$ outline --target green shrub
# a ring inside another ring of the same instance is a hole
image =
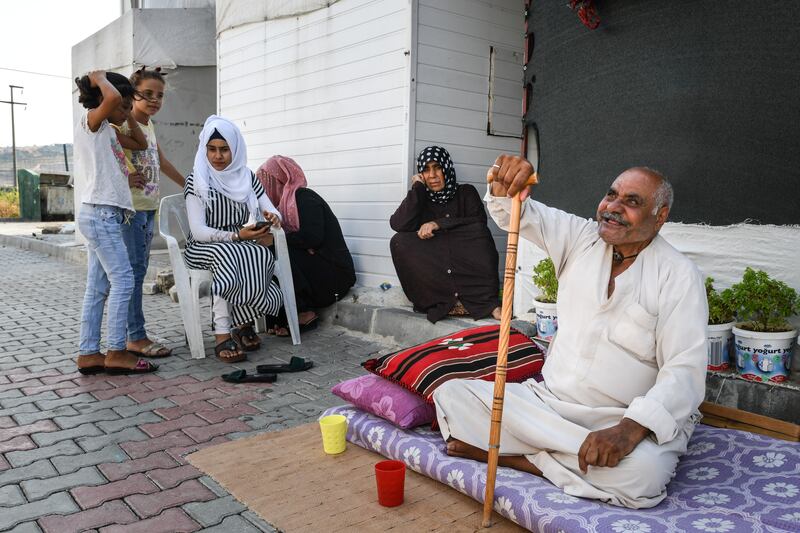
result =
[[[19,207],[19,194],[17,188],[0,188],[0,218],[16,218],[20,216]]]
[[[556,303],[558,288],[558,280],[556,276],[554,264],[549,257],[542,260],[535,266],[533,276],[533,282],[539,288],[540,293],[535,300],[545,303]]]
[[[724,289],[721,294],[715,290],[713,286],[714,279],[708,276],[705,281],[705,286],[708,303],[709,313],[708,323],[714,325],[725,324],[734,321],[735,315],[735,308],[732,299],[732,293],[731,289]]]
[[[766,272],[748,267],[745,272],[741,281],[731,287],[731,298],[738,317],[742,322],[738,327],[752,331],[771,332],[789,331],[793,329],[786,319],[800,310],[800,300],[795,290],[782,282],[771,278]]]

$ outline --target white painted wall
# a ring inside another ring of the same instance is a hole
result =
[[[419,0],[416,21],[417,46],[416,53],[416,71],[415,124],[409,157],[413,161],[420,150],[429,145],[442,145],[451,153],[459,182],[474,184],[482,196],[485,191],[486,170],[500,153],[520,153],[520,139],[515,137],[500,137],[487,134],[490,46],[502,50],[496,60],[496,75],[494,108],[496,121],[513,128],[516,121],[519,134],[522,129],[522,75],[524,18],[521,0]],[[505,234],[489,221],[501,258],[501,268],[505,259]],[[410,185],[410,176],[406,176],[406,186]]]
[[[387,221],[404,195],[408,130],[409,50],[410,2],[395,0],[340,0],[331,6],[298,16],[249,23],[218,33],[218,77],[219,113],[238,123],[248,144],[248,163],[254,170],[272,155],[279,154],[294,158],[304,170],[310,186],[324,198],[338,217],[354,260],[360,285],[376,286],[385,281],[397,282],[388,247],[392,233]]]
[[[160,146],[168,159],[185,175],[191,172],[199,134],[206,117],[216,110],[216,75],[214,45],[214,9],[135,9],[126,11],[119,19],[72,47],[72,67],[73,77],[81,76],[92,70],[104,69],[128,76],[141,65],[166,67],[167,93],[162,109],[153,118]],[[77,217],[86,180],[80,173],[80,162],[76,161],[74,197]],[[180,193],[181,189],[162,173],[161,180],[161,196]],[[84,109],[77,101],[77,90],[73,84],[73,124],[77,122]],[[157,235],[153,247],[165,247],[163,242]],[[83,237],[76,230],[76,240],[83,243]]]
[[[695,224],[666,223],[660,233],[670,244],[693,260],[704,276],[710,276],[715,279],[715,286],[719,291],[740,281],[746,267],[763,270],[773,277],[800,291],[800,226],[786,226],[742,224],[727,226],[711,226]],[[533,267],[547,255],[528,241],[520,239],[514,306],[517,314],[526,312],[533,307],[533,298],[538,292],[532,281]],[[796,348],[793,370],[800,371],[800,356]],[[800,317],[794,316],[791,320],[795,327],[800,328]]]

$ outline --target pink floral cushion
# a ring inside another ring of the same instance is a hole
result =
[[[407,390],[402,387],[376,375],[368,374],[341,382],[332,388],[332,393],[359,408],[384,419],[404,429],[432,423],[435,418],[435,409],[433,405],[426,403],[423,398]]]

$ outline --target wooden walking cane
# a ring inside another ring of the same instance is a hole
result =
[[[486,485],[482,527],[490,527],[493,507],[495,485],[499,456],[501,425],[507,370],[507,360],[513,302],[521,209],[520,191],[513,197],[509,225],[504,281],[500,331],[496,369],[488,452]],[[525,188],[538,182],[538,176],[535,171],[525,184]]]

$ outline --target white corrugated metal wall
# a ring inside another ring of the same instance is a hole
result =
[[[482,196],[485,191],[486,170],[500,153],[520,154],[520,138],[487,135],[490,47],[496,48],[493,114],[493,122],[521,134],[524,21],[522,0],[420,0],[416,16],[417,34],[416,102],[413,158],[424,147],[433,144],[441,145],[448,149],[454,162],[459,181],[474,184]],[[490,221],[503,265],[505,253],[505,234]]]
[[[405,185],[408,99],[408,63],[410,3],[396,0],[342,0],[327,8],[299,16],[248,24],[221,33],[218,40],[219,112],[239,124],[247,141],[249,163],[254,170],[271,155],[280,154],[296,159],[307,175],[309,185],[326,199],[339,219],[354,259],[360,284],[375,286],[386,280],[396,280],[388,246],[392,233],[387,221],[402,198]]]
[[[250,23],[233,29],[222,29],[218,39],[218,79],[219,111],[241,126],[248,145],[250,166],[254,169],[273,153],[294,157],[305,170],[310,185],[328,201],[339,219],[354,259],[360,285],[376,286],[383,281],[397,281],[387,243],[393,234],[387,220],[407,192],[416,152],[430,143],[445,146],[452,154],[460,181],[474,183],[482,194],[486,169],[500,152],[519,153],[519,138],[487,135],[490,49],[495,47],[494,123],[506,132],[521,130],[523,3],[519,0],[340,0],[329,7],[298,16]],[[505,250],[504,235],[492,225],[502,256]]]

